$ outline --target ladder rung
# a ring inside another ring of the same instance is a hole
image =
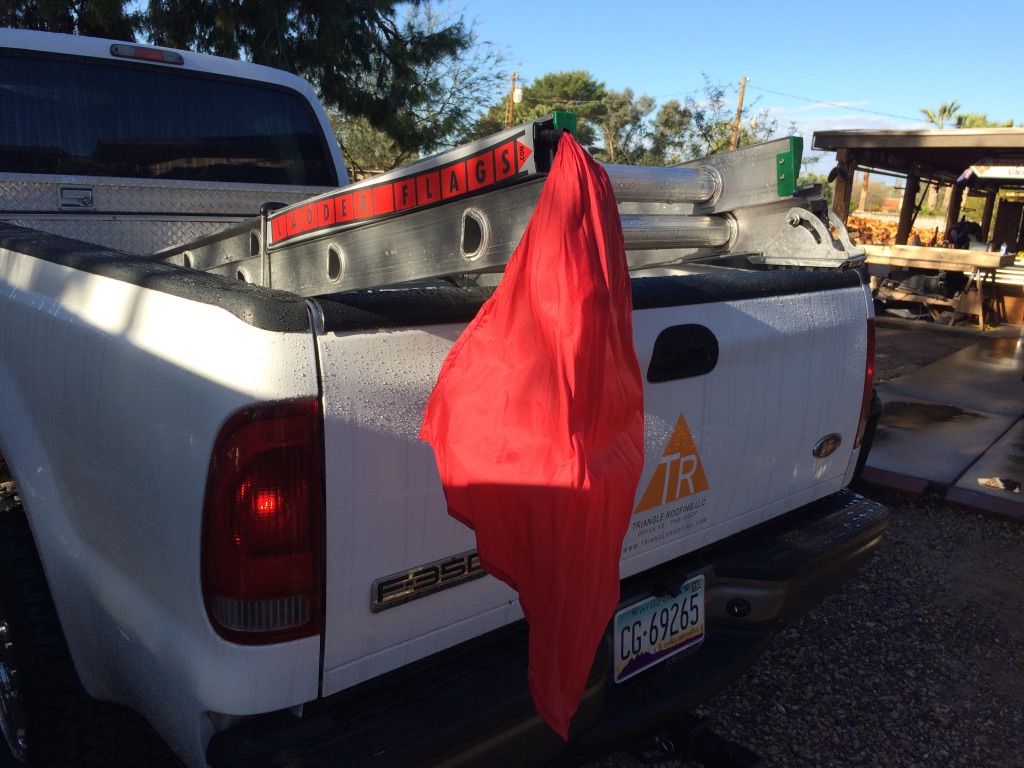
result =
[[[620,214],[626,250],[682,248],[717,248],[727,246],[734,231],[728,220],[719,216],[697,216],[674,214]]]
[[[607,164],[602,166],[608,174],[618,202],[652,202],[701,204],[710,201],[718,194],[720,182],[709,168],[680,168],[612,165]]]

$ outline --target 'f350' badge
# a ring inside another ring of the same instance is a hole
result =
[[[474,549],[470,551],[375,580],[372,585],[371,609],[374,614],[425,596],[460,585],[485,576],[486,572],[482,568],[478,554]]]

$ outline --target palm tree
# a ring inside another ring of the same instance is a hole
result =
[[[954,120],[956,114],[959,110],[960,106],[957,100],[950,101],[952,102],[940,104],[938,110],[922,109],[920,110],[932,125],[939,129],[943,129],[948,121]]]
[[[989,121],[987,114],[981,113],[956,114],[956,128],[1005,128],[1014,127],[1014,121],[1010,120],[1005,122]]]
[[[936,111],[929,109],[920,109],[921,113],[927,118],[930,123],[940,130],[944,128],[946,122],[954,120],[956,115],[960,108],[959,102],[955,99],[948,103],[942,103]],[[937,184],[930,184],[927,204],[929,208],[934,209],[937,201],[938,189]],[[947,208],[949,203],[950,198],[947,194],[944,200],[943,209]]]

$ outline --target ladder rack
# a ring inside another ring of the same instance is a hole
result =
[[[564,113],[558,113],[364,181],[344,187],[292,206],[264,205],[260,218],[230,228],[217,235],[163,251],[155,256],[168,262],[306,296],[387,286],[421,279],[503,271],[532,214],[553,158]],[[618,204],[630,270],[745,255],[752,263],[772,266],[845,268],[862,262],[865,254],[851,244],[842,225],[825,207],[823,199],[796,187],[802,142],[792,137],[724,153],[673,168],[605,165]]]

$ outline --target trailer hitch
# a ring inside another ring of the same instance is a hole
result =
[[[657,764],[669,759],[698,762],[706,768],[763,768],[765,761],[749,748],[719,735],[711,729],[706,718],[687,713],[684,718],[670,725],[661,732],[632,747],[629,751],[634,758],[645,764]]]

